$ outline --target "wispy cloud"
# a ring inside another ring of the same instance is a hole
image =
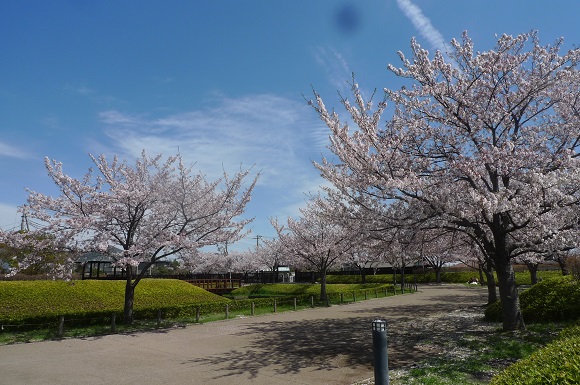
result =
[[[26,159],[31,158],[31,156],[28,152],[24,150],[8,144],[1,142],[0,143],[0,157],[7,157],[21,159]]]
[[[116,104],[125,103],[124,101],[114,96],[104,95],[100,93],[95,89],[87,86],[83,84],[79,85],[74,85],[68,84],[64,86],[64,90],[72,94],[76,94],[88,99],[93,102],[99,104]]]
[[[279,189],[282,200],[294,201],[298,198],[303,201],[303,193],[310,190],[315,185],[324,182],[311,164],[311,160],[319,160],[326,147],[327,128],[321,124],[315,112],[310,110],[307,104],[273,95],[253,95],[235,99],[224,97],[217,98],[211,106],[201,109],[163,116],[152,116],[148,114],[130,114],[115,110],[106,111],[99,114],[110,142],[100,144],[105,153],[118,154],[125,158],[136,158],[144,148],[151,155],[160,153],[170,155],[179,152],[187,163],[193,163],[211,178],[218,177],[224,169],[229,172],[253,166],[255,171],[261,171],[260,186],[273,190]]]
[[[314,57],[317,63],[324,68],[333,87],[340,91],[343,91],[348,88],[347,81],[351,80],[352,72],[347,61],[341,53],[331,47],[317,47],[314,52]]]
[[[429,18],[424,15],[421,9],[410,0],[397,0],[398,7],[402,10],[405,15],[412,23],[422,37],[425,38],[433,49],[439,50],[444,53],[447,51],[447,45],[443,36],[432,24]]]

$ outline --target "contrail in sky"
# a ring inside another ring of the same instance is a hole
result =
[[[346,60],[342,54],[331,47],[325,48],[319,46],[315,52],[315,58],[319,64],[325,68],[332,84],[339,90],[344,90],[347,85],[346,81],[350,78],[352,73]]]
[[[432,24],[429,18],[424,15],[420,8],[409,0],[397,0],[398,7],[402,10],[405,15],[419,32],[420,35],[428,41],[432,48],[437,49],[446,54],[447,48],[446,50],[447,45],[443,36]]]

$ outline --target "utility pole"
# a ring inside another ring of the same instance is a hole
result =
[[[261,235],[256,235],[256,237],[252,237],[256,239],[256,246],[258,249],[259,245],[259,239],[263,238],[262,237]]]

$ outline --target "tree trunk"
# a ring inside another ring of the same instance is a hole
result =
[[[530,273],[531,280],[531,284],[533,285],[537,284],[538,280],[537,273],[539,267],[539,263],[534,263],[526,262],[526,264]]]
[[[560,256],[556,258],[556,260],[558,263],[562,272],[563,277],[564,276],[569,275],[569,270],[566,263],[567,258],[565,257]]]
[[[272,272],[271,281],[272,284],[276,283],[276,275],[277,267],[275,264],[272,268]]]
[[[480,273],[485,274],[488,291],[488,300],[487,305],[490,305],[498,301],[497,296],[496,284],[493,269],[488,261],[483,267],[480,271]],[[483,280],[482,283],[483,285]]]
[[[441,275],[442,267],[435,267],[436,277],[436,283],[440,284],[441,282]]]
[[[478,264],[479,278],[480,283],[483,285],[484,281],[483,265],[480,261]],[[495,286],[495,283],[494,284]]]
[[[154,264],[153,260],[145,265],[142,271],[134,276],[133,275],[132,265],[125,265],[126,273],[125,300],[124,305],[124,323],[128,325],[132,324],[133,318],[133,314],[134,296],[135,288],[140,281],[144,276],[149,268]]]
[[[135,286],[133,285],[131,267],[127,271],[127,275],[125,289],[124,314],[124,325],[131,325],[133,320],[133,312],[134,296]]]
[[[321,284],[320,301],[322,302],[326,302],[327,298],[326,285],[326,276],[327,278],[326,270],[324,270],[320,272],[321,274]]]
[[[503,320],[503,327],[504,331],[511,331],[521,329],[525,329],[524,321],[521,312],[518,293],[515,278],[515,274],[510,260],[506,257],[499,256],[494,260],[498,277],[499,288]]]
[[[362,284],[366,284],[366,277],[365,268],[363,267],[359,267],[361,276],[361,280]]]

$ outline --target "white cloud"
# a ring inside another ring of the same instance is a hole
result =
[[[143,148],[151,155],[158,154],[171,155],[179,152],[187,163],[196,163],[195,167],[213,178],[220,176],[223,170],[234,172],[240,169],[254,166],[255,173],[261,170],[260,187],[277,192],[281,211],[284,205],[293,205],[296,200],[304,201],[304,192],[312,190],[312,186],[324,182],[315,168],[311,165],[311,160],[319,160],[326,149],[328,130],[319,120],[316,113],[304,102],[299,102],[273,95],[253,95],[235,99],[220,96],[211,106],[202,109],[155,117],[145,114],[128,114],[116,110],[106,111],[100,114],[101,121],[105,126],[105,133],[110,140],[109,144],[99,143],[101,149],[107,148],[106,152],[130,159],[139,157]]]
[[[8,144],[1,142],[0,143],[0,157],[6,157],[22,159],[26,159],[31,157],[31,155],[27,153],[27,152],[23,150]]]
[[[305,102],[292,100],[273,95],[254,95],[235,99],[220,97],[210,106],[202,109],[155,117],[143,114],[127,114],[116,110],[103,112],[99,117],[106,126],[105,131],[110,141],[99,145],[101,149],[106,148],[106,153],[119,155],[124,158],[138,158],[143,148],[151,155],[161,153],[168,156],[179,151],[187,163],[196,163],[196,168],[207,174],[209,178],[219,177],[224,168],[229,172],[253,166],[255,172],[262,172],[254,200],[250,203],[251,208],[250,216],[257,216],[253,232],[260,234],[270,234],[272,230],[266,218],[277,216],[281,218],[298,215],[298,208],[304,205],[306,192],[314,193],[324,182],[310,160],[320,161],[322,154],[327,153],[328,128],[321,123],[317,115]]]
[[[448,50],[446,48],[447,46],[444,37],[432,24],[429,18],[425,16],[419,7],[409,0],[397,0],[398,7],[402,10],[405,15],[412,23],[422,37],[426,39],[433,49],[439,50],[444,53]]]

